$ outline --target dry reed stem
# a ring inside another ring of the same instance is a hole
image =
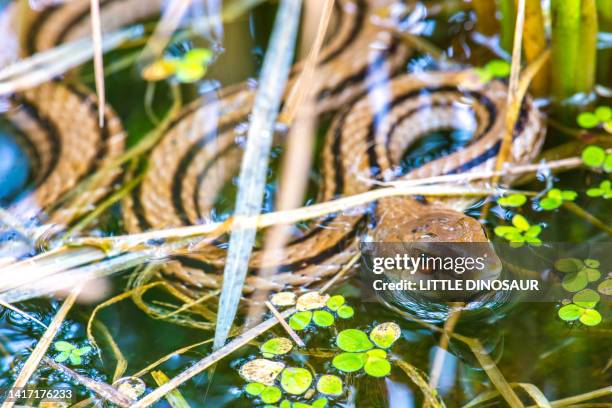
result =
[[[98,108],[99,126],[100,128],[104,127],[104,117],[106,100],[105,89],[103,55],[102,42],[102,32],[99,0],[90,0],[91,25],[94,56],[95,87],[98,99]]]
[[[169,382],[161,386],[132,405],[131,408],[143,408],[151,405],[158,401],[170,392],[236,350],[250,342],[263,333],[275,326],[278,322],[277,317],[272,317],[235,338],[226,345],[208,355],[170,380]],[[282,317],[287,318],[296,311],[293,307],[281,313]]]
[[[81,39],[53,49],[36,54],[32,57],[14,63],[0,71],[0,78],[5,77],[0,83],[0,95],[15,93],[27,89],[35,87],[56,77],[62,75],[69,70],[91,59],[93,55],[93,43],[91,39]],[[116,48],[126,41],[141,36],[143,31],[141,25],[109,34],[102,39],[102,51],[106,52]]]
[[[422,392],[425,400],[423,407],[426,408],[444,408],[445,406],[439,399],[439,395],[436,391],[427,381],[422,373],[417,368],[403,360],[396,360],[395,363],[410,379],[415,385],[417,385]]]
[[[301,10],[301,0],[282,0],[277,13],[269,47],[264,60],[260,82],[256,93],[249,125],[245,150],[241,162],[236,203],[234,212],[238,217],[245,216],[253,220],[261,211],[273,133],[291,66]],[[256,224],[251,222],[246,224],[233,223],[223,276],[222,292],[220,297],[215,334],[214,349],[220,348],[226,340],[232,325],[237,310],[248,268],[248,264],[255,240]]]
[[[73,370],[46,357],[43,357],[43,362],[55,370],[60,372],[65,375],[71,377],[76,382],[84,386],[94,393],[116,405],[123,408],[131,406],[132,400],[107,383],[96,381],[78,373]]]
[[[439,347],[434,356],[429,382],[430,388],[436,389],[438,385],[442,372],[444,363],[445,355],[447,351],[450,339],[449,333],[453,332],[455,327],[458,322],[461,315],[461,307],[464,304],[460,304],[451,308],[449,316],[444,325],[444,332],[441,336],[439,343]]]
[[[525,18],[525,0],[518,0],[512,55],[511,71],[509,81],[506,105],[505,130],[495,168],[498,171],[502,169],[511,151],[513,131],[517,120],[523,96],[519,94],[519,82],[521,67],[522,35]],[[493,178],[494,185],[498,183],[499,178]]]
[[[265,301],[266,307],[271,311],[274,316],[285,330],[299,347],[305,347],[305,344],[297,334],[288,324],[281,314],[269,301]]]
[[[565,407],[594,399],[600,398],[608,396],[612,396],[612,386],[602,388],[582,394],[561,399],[553,401],[550,404],[552,408],[560,408]],[[538,408],[537,404],[527,407],[530,408]]]
[[[165,398],[170,406],[173,408],[189,408],[190,406],[187,402],[183,396],[179,391],[175,389],[167,394]],[[157,370],[150,373],[157,385],[161,386],[169,382],[167,375],[160,370]]]
[[[32,352],[12,386],[14,388],[21,388],[26,386],[29,380],[38,367],[42,359],[46,353],[53,340],[60,328],[68,313],[74,304],[83,286],[79,285],[72,290],[59,309],[45,332]],[[3,408],[10,408],[14,406],[15,401],[5,401],[0,407]]]

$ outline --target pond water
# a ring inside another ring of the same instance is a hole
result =
[[[478,341],[507,382],[533,384],[551,401],[609,387],[612,382],[612,333],[609,295],[597,306],[603,322],[592,327],[563,321],[557,313],[563,302],[518,302],[491,319],[460,320],[453,331]],[[172,319],[155,319],[180,307],[181,302],[161,285],[147,290],[140,305],[128,296],[99,309],[92,331],[102,353],[85,353],[81,363],[69,367],[92,379],[112,384],[118,366],[117,349],[128,362],[119,377],[133,375],[169,353],[191,345],[197,346],[172,356],[155,368],[172,378],[210,353],[213,334],[208,316],[216,314],[218,296],[202,302],[202,307],[175,314]],[[436,389],[447,407],[459,407],[495,387],[491,379],[491,366],[485,368],[465,342],[452,338],[446,351],[440,349],[441,334],[425,323],[412,320],[375,301],[364,301],[363,283],[357,274],[331,288],[330,293],[343,295],[356,313],[351,320],[339,320],[333,328],[310,328],[299,333],[309,347],[284,357],[285,363],[308,368],[317,373],[336,373],[328,353],[333,352],[335,335],[343,329],[358,328],[367,331],[382,322],[395,322],[401,327],[401,337],[388,352],[430,376],[436,354],[445,356]],[[212,89],[255,78],[260,72],[277,8],[276,2],[265,2],[223,28],[223,42],[213,34],[172,44],[170,52],[181,56],[187,48],[200,47],[214,49],[216,56],[202,80],[179,86],[184,106]],[[520,209],[525,218],[543,227],[540,237],[544,242],[605,243],[610,241],[611,200],[589,197],[584,193],[609,178],[609,174],[582,167],[554,175],[542,171],[521,183],[519,189],[538,193],[551,186],[578,192],[576,208],[547,211],[528,203]],[[156,127],[156,120],[162,119],[173,103],[171,87],[164,81],[156,83],[150,106],[146,106],[152,87],[141,76],[133,62],[143,43],[135,41],[131,46],[105,54],[107,101],[121,119],[126,130],[128,146],[135,146]],[[419,6],[443,12],[420,20],[418,33],[455,63],[481,67],[491,60],[508,57],[497,38],[486,40],[475,34],[475,16],[464,2],[430,2]],[[196,407],[265,406],[259,399],[246,395],[238,369],[259,353],[258,345],[270,338],[287,335],[281,327],[275,327],[178,388],[189,405]],[[610,105],[609,64],[599,71],[600,91],[590,105],[578,108],[558,108],[541,99],[536,103],[551,116],[543,149],[549,160],[580,155],[585,143],[596,139],[598,145],[609,149],[612,136],[603,131],[582,132],[574,121],[579,111]],[[362,373],[344,375],[346,390],[340,398],[330,398],[332,407],[424,407],[423,391],[395,364],[387,377],[377,379]],[[0,204],[6,208],[36,187],[36,161],[32,157],[32,150],[5,117],[0,124]],[[8,308],[0,308],[0,390],[11,386],[46,329]],[[139,267],[94,284],[100,290],[90,302],[79,303],[70,310],[56,337],[79,347],[91,346],[87,336],[87,324],[97,305],[134,287]],[[432,132],[405,151],[397,171],[399,175],[468,146],[473,132],[465,129],[442,130]],[[322,169],[325,132],[334,122],[328,114],[319,124],[304,204],[316,203],[325,176]],[[478,200],[466,212],[473,217],[482,217],[490,238],[499,241],[505,240],[494,233],[494,227],[508,224],[516,209],[497,206],[494,199]],[[237,192],[237,171],[235,166],[203,221],[224,221],[231,215]],[[76,402],[94,396],[85,386],[75,384],[69,376],[42,365],[28,382],[40,388],[64,386],[77,390]],[[126,231],[120,202],[97,214],[88,235],[99,236],[119,235]],[[284,150],[281,142],[273,146],[264,199],[263,212],[274,212]],[[13,305],[48,325],[61,306],[61,301],[42,297],[17,303]],[[416,52],[401,68],[406,72],[420,72],[445,66],[424,51]],[[66,80],[83,83],[94,90],[93,66],[87,64],[71,73]],[[17,235],[9,229],[0,229],[0,244],[13,242]],[[290,231],[300,238],[311,224],[303,221]],[[132,177],[146,169],[145,161],[131,163]],[[478,406],[506,406],[504,400],[497,396]],[[149,373],[142,376],[149,392],[157,386]],[[526,406],[533,403],[526,392],[516,389]],[[609,407],[612,401],[609,393],[595,401]],[[602,41],[601,61],[611,52]],[[238,137],[234,149],[244,149],[244,138]],[[170,406],[168,400],[160,400],[156,406]],[[279,141],[287,132],[279,126]],[[59,353],[52,348],[47,355],[53,357]],[[602,269],[604,280],[611,271]]]

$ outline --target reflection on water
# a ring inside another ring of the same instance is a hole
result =
[[[15,141],[10,135],[3,133],[0,127],[0,205],[5,206],[12,201],[13,198],[24,189],[29,177],[29,162],[28,157],[22,146]]]

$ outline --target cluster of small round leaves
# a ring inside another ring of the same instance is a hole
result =
[[[476,68],[476,72],[480,78],[481,82],[488,82],[494,78],[506,78],[510,74],[511,68],[510,63],[504,60],[495,59],[488,62],[484,67]]]
[[[547,192],[546,196],[539,201],[539,205],[542,209],[547,210],[553,210],[558,208],[565,202],[570,201],[574,201],[577,197],[578,194],[574,191],[570,190],[562,190],[554,188]]]
[[[583,128],[587,129],[591,129],[602,125],[604,129],[610,133],[612,133],[612,108],[605,106],[599,106],[592,112],[584,112],[578,115],[577,120],[578,125]]]
[[[391,347],[394,342],[400,337],[401,331],[398,325],[394,323],[383,323],[374,327],[369,336],[363,331],[356,329],[347,329],[340,332],[336,339],[336,344],[343,352],[332,359],[332,365],[339,370],[345,372],[356,372],[363,368],[366,374],[375,377],[383,377],[389,374],[391,370],[391,366],[387,358],[387,353],[383,349]]]
[[[64,341],[58,341],[54,343],[54,348],[61,353],[55,355],[54,360],[59,363],[68,361],[73,365],[80,365],[82,362],[82,356],[85,355],[91,351],[91,347],[87,346],[80,348],[68,342]]]
[[[612,198],[612,182],[609,180],[605,180],[600,183],[599,187],[594,187],[587,190],[586,194],[590,197],[601,197],[605,199]]]
[[[354,309],[350,306],[345,304],[345,299],[342,295],[337,295],[330,297],[327,295],[321,295],[317,292],[309,292],[297,298],[296,307],[299,310],[289,318],[289,324],[291,328],[297,331],[303,330],[309,326],[311,322],[320,327],[329,327],[335,324],[335,319],[334,312],[339,318],[346,319],[351,318],[354,314]]]
[[[514,193],[507,196],[500,197],[496,200],[498,204],[503,207],[520,207],[527,202],[527,197],[523,194],[518,193]]]
[[[538,237],[542,229],[539,225],[531,225],[524,216],[517,214],[512,217],[512,226],[499,226],[494,229],[495,234],[507,240],[512,244],[520,244],[524,243],[535,244],[540,244],[541,240]]]
[[[612,172],[612,154],[607,154],[603,148],[594,145],[590,145],[584,149],[581,155],[582,160],[584,164],[590,167],[600,169],[607,173]]]
[[[181,58],[171,57],[165,57],[154,62],[145,68],[142,72],[143,78],[148,81],[158,81],[173,77],[178,81],[182,83],[190,83],[195,82],[203,78],[206,73],[208,65],[212,62],[213,54],[211,50],[204,48],[195,48],[186,52]]]
[[[555,269],[565,274],[561,284],[566,291],[573,293],[572,302],[564,305],[558,310],[558,316],[565,321],[578,321],[587,326],[594,326],[598,324],[602,321],[602,315],[595,309],[601,298],[600,294],[609,295],[609,290],[607,291],[612,285],[612,279],[607,279],[599,283],[597,291],[586,287],[591,283],[598,281],[601,277],[601,273],[599,270],[600,262],[595,259],[561,258],[555,262]]]

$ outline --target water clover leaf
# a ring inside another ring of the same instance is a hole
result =
[[[183,60],[189,61],[203,65],[209,64],[212,60],[214,54],[210,49],[202,48],[195,48],[190,50],[184,55]]]
[[[277,402],[281,399],[282,395],[281,391],[278,387],[274,386],[266,386],[264,390],[262,391],[260,396],[263,402],[267,404],[273,404]]]
[[[540,200],[539,204],[542,209],[547,210],[551,210],[556,209],[560,207],[564,201],[574,201],[577,196],[577,192],[570,190],[562,190],[554,188],[548,191],[546,196]]]
[[[612,279],[607,279],[603,281],[598,285],[597,290],[602,294],[608,296],[612,296]]]
[[[581,155],[582,161],[588,166],[593,167],[597,167],[595,168],[601,167],[606,159],[606,154],[604,149],[598,146],[590,145],[584,149]]]
[[[383,377],[389,374],[391,370],[391,365],[387,359],[375,357],[369,357],[366,362],[364,366],[364,371],[369,375],[373,377]]]
[[[160,81],[168,78],[175,74],[178,64],[178,60],[173,58],[165,58],[156,61],[144,68],[141,75],[147,81]]]
[[[602,122],[606,122],[612,120],[612,108],[607,106],[600,106],[595,109],[594,113],[598,120]]]
[[[565,276],[562,282],[562,286],[566,291],[571,292],[577,292],[583,289],[587,286],[588,282],[587,275],[583,270],[578,272],[572,273],[565,275]]]
[[[574,294],[573,299],[573,303],[581,307],[586,309],[590,309],[594,308],[597,304],[599,302],[600,298],[599,294],[595,291],[591,289],[584,289]]]
[[[289,320],[289,324],[291,328],[298,331],[304,329],[308,326],[312,319],[313,313],[310,311],[301,311],[303,312],[298,312],[292,315]]]
[[[274,355],[280,355],[288,353],[292,349],[293,345],[292,341],[286,338],[278,337],[279,338],[274,338],[267,341],[261,345],[260,349],[265,357],[270,357]]]
[[[338,316],[343,319],[347,319],[351,318],[354,314],[354,309],[350,306],[346,305],[342,305],[337,311]]]
[[[360,370],[364,365],[368,356],[364,353],[355,353],[345,352],[347,353],[342,353],[334,357],[332,361],[332,365],[339,370],[345,372],[354,372]]]
[[[494,78],[503,78],[507,77],[510,73],[510,65],[506,60],[495,59],[490,61],[483,67],[475,70],[479,76],[482,82],[487,82]]]
[[[262,392],[266,387],[264,384],[258,383],[250,383],[246,385],[245,390],[247,393],[253,396],[257,396],[261,394]]]
[[[343,391],[342,389],[343,385],[341,378],[337,376],[333,375],[322,375],[318,381],[316,387],[319,392],[323,394],[335,396],[341,395]]]
[[[388,322],[377,325],[370,334],[370,339],[379,347],[385,349],[390,347],[401,335],[401,329],[396,323]]]
[[[591,309],[585,309],[579,320],[583,324],[587,326],[595,326],[599,324],[602,320],[602,316],[601,315],[597,310]]]
[[[527,221],[525,217],[519,214],[515,214],[512,219],[512,223],[515,227],[521,231],[526,231],[529,229],[530,225],[528,221]]]
[[[349,352],[361,352],[366,351],[374,347],[373,346],[365,332],[357,329],[347,329],[340,332],[337,337],[336,343],[341,350]]]
[[[68,342],[64,341],[58,341],[54,343],[54,345],[55,349],[59,351],[70,351],[76,349],[76,346],[75,346]]]
[[[590,268],[584,268],[582,271],[585,275],[588,282],[592,282],[597,281],[601,277],[601,273],[598,269]]]
[[[572,304],[562,306],[558,311],[558,314],[561,319],[565,321],[573,321],[579,319],[582,314],[584,309],[578,305]]]
[[[366,352],[366,354],[368,358],[372,357],[379,358],[383,358],[383,359],[387,357],[387,353],[386,351],[381,349],[376,348]]]
[[[580,259],[574,258],[561,258],[556,261],[554,265],[557,270],[564,273],[572,273],[577,272],[583,269],[584,265]]]
[[[498,198],[497,201],[498,204],[504,207],[521,207],[528,200],[524,194],[515,193],[508,196]]]
[[[600,124],[600,121],[596,115],[596,114],[589,112],[583,112],[579,114],[577,118],[577,122],[579,126],[586,129],[590,129],[596,127]]]
[[[521,243],[525,242],[533,244],[539,244],[542,242],[538,237],[542,230],[540,226],[536,225],[530,225],[526,218],[519,214],[516,214],[512,219],[513,226],[499,226],[494,229],[496,235],[504,238],[512,243]]]
[[[189,60],[182,60],[178,62],[175,75],[177,80],[182,83],[191,83],[195,82],[199,80],[206,74],[207,68],[201,64],[195,61]]]
[[[337,311],[340,307],[344,305],[345,301],[345,298],[341,295],[336,295],[332,297],[327,301],[326,305],[329,309],[333,311]]]
[[[589,197],[602,197],[606,199],[612,198],[612,183],[609,179],[601,182],[598,188],[597,187],[588,189],[586,193]],[[610,170],[605,170],[608,171]]]
[[[68,360],[71,355],[71,353],[67,351],[64,351],[60,353],[53,359],[57,362],[60,363],[65,361]]]
[[[312,375],[308,369],[291,367],[292,368],[286,368],[281,374],[281,385],[283,389],[288,393],[292,394],[297,395],[303,394],[310,386],[312,382]]]
[[[244,364],[239,370],[239,374],[248,382],[256,382],[268,385],[273,385],[276,378],[281,372],[285,368],[285,364],[279,362],[266,359],[255,359]]]
[[[312,407],[313,408],[324,408],[328,405],[328,401],[327,398],[321,397],[323,398],[319,398],[313,402]]]
[[[322,327],[328,327],[334,324],[334,316],[329,312],[322,310],[318,310],[314,312],[313,316],[313,320],[316,325]]]
[[[584,260],[584,264],[590,268],[597,268],[600,266],[600,262],[599,261],[595,259],[590,259],[588,258]]]
[[[272,304],[278,307],[291,306],[295,304],[297,296],[291,292],[280,292],[273,295],[270,299]]]

